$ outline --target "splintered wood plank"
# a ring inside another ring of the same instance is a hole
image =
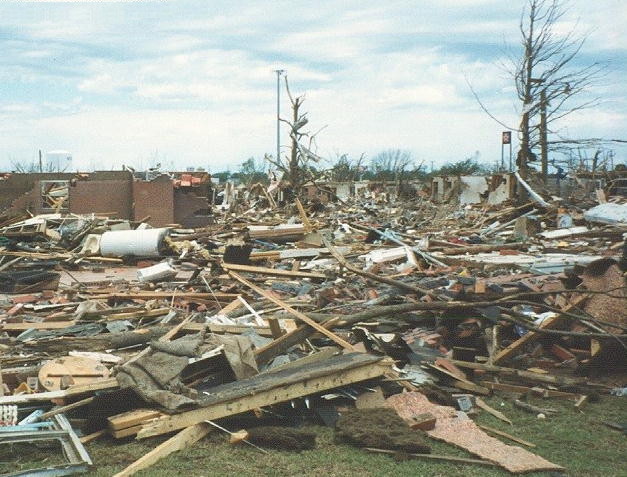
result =
[[[437,365],[429,364],[428,366],[435,370],[448,376],[453,379],[452,385],[460,389],[484,395],[489,395],[489,390],[470,381],[462,377],[458,373],[454,373]]]
[[[130,411],[113,416],[108,418],[108,425],[110,429],[115,431],[128,428],[142,423],[150,419],[154,419],[163,415],[161,412],[151,409],[139,409]]]
[[[123,429],[117,430],[110,430],[110,435],[116,439],[120,439],[131,436],[136,435],[142,428],[142,423],[137,425],[133,426]]]
[[[491,360],[494,365],[507,359],[520,350],[526,345],[533,342],[537,339],[542,336],[541,332],[530,331],[496,354]],[[540,328],[547,329],[552,329],[561,324],[564,320],[563,315],[559,315],[546,319],[540,324]],[[562,311],[567,312],[579,305],[588,298],[588,295],[580,295],[563,307]]]
[[[372,448],[363,448],[370,452],[392,455],[402,454],[402,456],[409,456],[416,459],[420,459],[446,462],[470,464],[474,464],[488,466],[497,466],[494,463],[484,460],[464,458],[463,457],[440,455],[431,454],[399,453],[398,451]]]
[[[200,422],[181,431],[152,450],[114,476],[115,477],[126,477],[132,475],[140,470],[145,469],[153,465],[161,459],[172,453],[186,448],[190,446],[207,435],[214,428],[205,422]]]
[[[271,276],[298,278],[326,279],[326,275],[320,273],[316,273],[301,271],[295,271],[253,266],[236,264],[223,262],[221,265],[225,270],[261,274]]]
[[[90,442],[106,434],[107,433],[107,429],[103,429],[84,436],[80,438],[79,439],[82,444],[85,444]]]
[[[226,315],[239,308],[244,305],[243,304],[241,300],[239,295],[238,297],[228,304],[221,308],[220,313]]]
[[[193,298],[215,300],[228,303],[237,298],[238,294],[233,294],[217,292],[213,293],[205,292],[196,292],[174,291],[162,292],[152,291],[130,292],[117,292],[113,289],[107,290],[102,290],[96,289],[92,291],[86,289],[84,293],[93,293],[90,298],[97,299],[126,300],[129,299],[172,299],[173,296],[178,299],[195,299]]]
[[[101,380],[89,384],[75,385],[63,390],[17,395],[0,397],[0,405],[9,404],[17,404],[40,401],[48,401],[54,399],[58,399],[85,394],[95,393],[97,391],[118,388],[119,385],[115,377]]]
[[[201,323],[187,322],[178,330],[181,332],[199,332],[207,328],[213,333],[220,334],[228,333],[229,334],[241,334],[252,329],[261,336],[268,337],[273,337],[271,327],[246,325],[229,325],[209,323]]]
[[[501,412],[493,408],[487,404],[480,398],[476,398],[475,401],[477,407],[481,408],[495,417],[511,425],[513,425],[512,421],[508,418]]]
[[[210,396],[203,400],[200,408],[161,418],[144,425],[136,438],[140,439],[171,432],[208,420],[213,420],[241,413],[266,406],[272,405],[346,385],[382,376],[391,370],[391,362],[380,357],[359,353],[350,353],[325,360],[271,373],[263,373],[251,378],[221,385],[213,388]]]
[[[509,434],[503,431],[498,430],[488,426],[479,425],[480,428],[486,431],[490,432],[499,436],[504,437],[520,444],[530,447],[536,447],[536,445],[530,442]]]
[[[295,202],[300,216],[304,226],[305,232],[310,232],[314,229],[302,205],[301,201],[297,198],[296,198]]]
[[[576,399],[580,397],[580,395],[576,394],[546,389],[501,383],[492,382],[484,380],[480,384],[492,390],[524,394],[531,393],[545,397],[568,399]]]
[[[339,337],[328,329],[322,326],[310,318],[271,294],[247,280],[235,272],[229,271],[230,276],[251,289],[295,316],[299,319],[323,334],[347,350],[354,351],[354,349],[352,345]]]
[[[46,330],[63,329],[74,325],[77,323],[74,321],[48,321],[44,322],[39,322],[5,323],[0,326],[0,331],[21,331],[19,332],[25,331],[29,329]]]

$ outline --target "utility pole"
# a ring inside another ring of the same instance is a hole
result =
[[[277,113],[276,146],[276,160],[280,162],[280,76],[286,71],[281,69],[275,70],[277,77]]]
[[[501,159],[500,168],[501,169],[497,168],[499,171],[503,171],[505,170],[504,161],[504,145],[502,141],[501,146]]]
[[[546,111],[547,107],[546,100],[546,88],[543,88],[541,92],[541,105],[540,103],[541,111],[540,126],[541,158],[542,180],[546,184],[548,180],[548,154],[547,131],[547,115]]]

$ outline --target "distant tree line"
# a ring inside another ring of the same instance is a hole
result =
[[[409,151],[398,149],[389,149],[379,153],[368,161],[364,153],[356,158],[352,158],[347,154],[339,154],[326,168],[321,164],[316,167],[312,165],[308,166],[311,177],[317,177],[319,182],[324,181],[338,182],[377,181],[403,182],[416,180],[423,181],[427,180],[434,176],[451,175],[475,175],[488,174],[494,172],[494,168],[481,163],[475,155],[462,160],[447,163],[428,172],[423,161],[418,162]],[[265,159],[258,160],[252,157],[242,163],[235,172],[227,171],[213,173],[212,176],[222,182],[230,180],[249,185],[256,183],[268,184],[270,180],[268,174],[270,167]]]

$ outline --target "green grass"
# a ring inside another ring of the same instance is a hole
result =
[[[398,462],[388,456],[371,454],[363,450],[333,443],[333,430],[318,426],[309,427],[318,434],[317,449],[299,453],[271,451],[267,456],[247,446],[229,446],[226,435],[216,432],[189,448],[164,459],[152,467],[135,475],[161,477],[178,475],[199,476],[237,475],[242,476],[416,476],[501,476],[511,474],[498,468],[467,464],[463,465],[416,460]],[[534,399],[533,404],[560,410],[557,416],[543,420],[512,407],[511,403],[494,397],[486,402],[503,412],[515,422],[513,427],[483,412],[475,419],[478,423],[499,429],[534,443],[538,446],[530,450],[557,464],[564,466],[569,476],[627,476],[625,465],[625,435],[600,424],[600,420],[627,421],[627,398],[604,397],[601,402],[588,404],[582,413],[575,411],[572,402]],[[140,441],[118,441],[108,438],[103,438],[86,445],[95,465],[90,476],[111,476],[149,451],[166,438],[161,437]],[[19,455],[0,453],[0,472],[14,471],[53,462],[54,456],[43,462],[42,451],[21,448]],[[433,453],[469,457],[473,457],[461,449],[425,437]],[[536,473],[525,475],[536,476],[549,474]]]

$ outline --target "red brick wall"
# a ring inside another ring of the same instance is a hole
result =
[[[195,193],[201,191],[196,189],[189,191],[185,191],[181,189],[175,189],[174,194],[174,219],[175,223],[180,224],[184,227],[200,227],[205,226],[212,222],[211,217],[206,216],[195,216],[194,213],[199,210],[209,209],[210,207],[206,198],[196,196]]]
[[[147,222],[153,226],[158,227],[174,223],[174,188],[171,180],[160,180],[158,179],[151,182],[137,181],[133,182],[134,220],[140,220],[148,215],[152,218]]]
[[[70,186],[70,212],[78,214],[103,213],[116,213],[110,218],[129,219],[133,219],[132,206],[133,197],[132,188],[132,182],[129,180],[124,181],[110,180],[108,181],[77,181],[74,186]]]

